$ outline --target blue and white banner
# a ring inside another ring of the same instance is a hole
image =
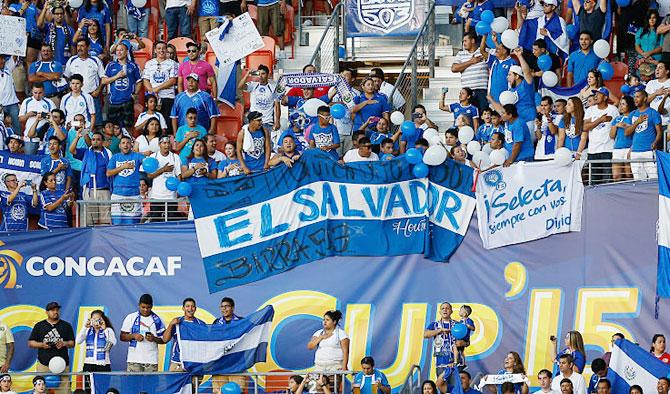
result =
[[[424,0],[352,0],[346,2],[347,37],[416,35],[423,24],[428,10],[428,3]]]
[[[670,297],[670,154],[658,151],[656,153],[658,170],[659,208],[658,233],[657,237],[658,241],[658,261],[657,284],[657,295],[661,297]]]
[[[204,262],[210,292],[250,283],[328,256],[386,256],[422,254],[435,261],[447,261],[461,243],[476,205],[472,190],[472,169],[450,161],[439,167],[433,167],[428,178],[415,179],[408,163],[402,159],[344,165],[337,163],[326,153],[319,150],[309,150],[290,168],[280,166],[266,172],[244,177],[217,180],[195,189],[191,197],[200,252]]]
[[[562,99],[566,100],[571,97],[578,96],[579,92],[586,86],[587,82],[585,79],[584,81],[580,81],[569,87],[565,87],[557,86],[551,88],[544,86],[541,82],[540,87],[540,91],[542,96],[550,96],[554,101],[558,99]]]
[[[647,350],[625,339],[623,340],[617,340],[613,345],[609,368],[616,375],[613,383],[611,393],[628,393],[631,385],[640,385],[645,393],[655,393],[659,378],[669,376],[670,374],[670,365],[666,364],[657,358]]]
[[[177,326],[177,336],[179,344],[181,361],[185,369],[192,374],[203,374],[238,373],[252,367],[255,363],[266,361],[267,346],[269,341],[274,310],[273,306],[269,305],[241,320],[235,320],[225,325],[217,324],[211,325],[189,324],[181,324]]]
[[[7,151],[2,151],[0,154],[0,190],[7,190],[2,180],[5,174],[9,174],[10,173],[16,175],[19,182],[26,180],[31,180],[29,181],[39,186],[42,177],[40,171],[42,156],[35,155],[13,154]],[[32,195],[31,186],[27,185],[22,191],[29,195]]]
[[[497,168],[484,172],[479,176],[477,184],[477,212],[480,236],[486,250],[512,244],[525,242],[546,237],[553,234],[581,230],[582,203],[584,191],[581,175],[581,171],[584,162],[577,161],[568,166],[559,166],[550,161],[535,163],[521,163],[505,168]]]
[[[116,374],[94,373],[92,376],[92,394],[106,394],[109,388],[116,388],[121,394],[131,393],[135,394],[139,393],[154,394],[192,394],[191,375],[186,373],[158,374]]]

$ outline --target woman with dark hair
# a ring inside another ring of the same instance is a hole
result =
[[[104,41],[98,20],[92,19],[93,20],[86,19],[79,22],[79,27],[72,38],[73,42],[77,42],[78,39],[82,37],[88,39],[89,43],[89,56],[97,56],[104,63],[109,57],[107,53],[107,48]]]
[[[155,117],[152,117],[144,122],[144,129],[142,134],[135,140],[133,150],[145,156],[149,156],[159,151],[160,150],[159,141],[159,137],[162,133],[159,120]]]
[[[662,334],[655,334],[652,339],[652,345],[651,343],[650,353],[663,362],[667,364],[670,363],[670,355],[665,352],[666,347],[665,336]]]
[[[635,56],[629,64],[633,64],[633,69],[639,69],[643,64],[647,64],[653,70],[661,59],[661,54],[664,35],[658,35],[656,31],[661,22],[661,19],[656,9],[652,9],[648,11],[646,20],[642,28],[635,33]]]
[[[578,160],[586,146],[589,133],[583,130],[584,120],[584,108],[581,100],[576,97],[570,97],[567,101],[563,118],[559,122],[558,126],[559,132],[556,148],[564,147],[575,153],[574,154]]]
[[[208,179],[216,179],[217,175],[217,170],[215,161],[208,156],[205,142],[203,139],[197,138],[193,144],[191,153],[187,157],[187,161],[182,166],[181,176],[183,180],[193,184],[193,185],[206,183]]]
[[[325,313],[323,319],[323,329],[316,331],[313,335],[307,346],[310,351],[316,349],[315,356],[315,366],[318,371],[326,371],[347,370],[348,359],[349,355],[349,338],[344,330],[339,327],[338,324],[342,317],[342,313],[338,310],[333,310]]]
[[[634,99],[630,96],[623,96],[619,103],[619,111],[620,115],[613,119],[611,123],[610,136],[614,141],[613,160],[626,160],[632,144],[633,135],[626,136],[624,132],[625,128],[631,125],[627,121],[631,112],[635,110]],[[630,167],[630,163],[618,163],[612,162],[612,169],[614,182],[626,179],[632,179],[632,172]]]
[[[38,224],[41,228],[49,229],[62,228],[68,227],[66,210],[73,202],[74,194],[71,190],[67,192],[57,189],[56,174],[52,172],[46,172],[43,176],[40,186],[40,194],[41,212]]]
[[[643,390],[641,386],[637,385],[631,385],[629,389],[629,394],[643,394]]]
[[[446,112],[452,112],[455,120],[462,115],[466,117],[474,130],[477,130],[479,126],[479,112],[477,107],[472,104],[474,94],[471,88],[465,87],[459,91],[459,100],[457,103],[453,103],[449,105],[445,105],[445,97],[448,92],[443,92],[442,98],[439,102],[439,109]]]
[[[298,375],[294,375],[289,377],[288,383],[287,394],[296,394],[303,381],[304,380],[302,376]]]
[[[145,128],[150,118],[155,118],[160,122],[159,128],[163,133],[167,133],[167,123],[162,113],[158,109],[158,99],[155,93],[146,93],[145,96],[145,111],[141,113],[138,117],[134,126],[136,132],[137,132]]]
[[[83,6],[78,9],[78,21],[81,27],[81,22],[85,20],[93,20],[97,21],[100,27],[104,27],[104,42],[108,44],[104,46],[111,44],[112,35],[112,25],[111,12],[103,0],[84,0]]]
[[[440,394],[440,390],[439,392],[435,382],[431,380],[425,380],[422,384],[422,394]]]
[[[354,98],[354,107],[350,110],[354,117],[354,121],[353,130],[360,130],[362,126],[370,117],[379,118],[384,118],[388,121],[391,109],[386,96],[378,92],[375,84],[372,78],[368,77],[363,80],[361,85],[362,93]],[[377,124],[375,120],[369,123],[369,127],[373,128]]]
[[[225,158],[218,163],[218,178],[241,175],[242,171],[236,152],[236,146],[233,141],[229,141],[225,143],[224,152]]]
[[[582,374],[584,369],[586,360],[585,357],[585,352],[583,339],[581,333],[578,331],[569,331],[565,337],[565,348],[559,353],[557,353],[557,341],[556,337],[552,337],[551,341],[552,343],[552,353],[554,357],[556,366],[558,365],[560,356],[564,354],[570,354],[573,359],[573,371]]]
[[[117,342],[115,334],[110,319],[106,316],[102,310],[93,310],[85,325],[77,335],[76,342],[79,344],[85,343],[85,359],[83,369],[84,372],[111,372],[111,365],[109,355],[110,350]]]
[[[521,358],[517,352],[512,351],[507,354],[504,360],[503,369],[499,370],[497,374],[499,375],[510,374],[518,374],[527,375]],[[525,382],[520,383],[514,383],[514,394],[528,394],[529,388]],[[501,385],[488,385],[489,391],[494,394],[502,394],[502,390]]]

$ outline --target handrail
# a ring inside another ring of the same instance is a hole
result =
[[[418,364],[413,364],[410,369],[405,379],[403,384],[400,389],[399,394],[419,394],[420,387],[414,384],[420,382],[421,372],[421,368]],[[416,383],[414,380],[415,371],[418,371],[419,378]]]
[[[323,33],[321,36],[319,41],[310,60],[309,64],[312,64],[316,66],[317,70],[321,71],[320,66],[321,48],[333,24],[335,25],[335,34],[333,40],[333,73],[339,73],[339,51],[340,31],[339,33],[340,25],[340,19],[343,13],[343,8],[346,2],[339,2],[334,8]],[[346,53],[346,37],[344,43]]]
[[[403,65],[389,98],[391,106],[393,108],[393,98],[395,94],[399,89],[402,80],[401,76],[405,73],[406,69],[411,66],[412,70],[411,92],[411,107],[414,107],[417,103],[417,50],[420,40],[425,40],[425,36],[426,30],[432,27],[433,31],[433,36],[427,39],[432,40],[428,43],[429,49],[428,59],[429,63],[429,73],[430,77],[434,77],[435,59],[435,11],[436,3],[432,2],[425,19],[414,41],[411,49]]]

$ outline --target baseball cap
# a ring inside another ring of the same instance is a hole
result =
[[[7,142],[8,142],[12,139],[14,139],[21,143],[22,145],[24,142],[22,136],[21,136],[17,134],[12,134],[8,136]]]
[[[597,89],[590,91],[594,94],[599,93],[604,95],[607,97],[609,97],[610,93],[608,89],[604,86]]]
[[[543,0],[542,3],[552,5],[557,6],[558,4],[557,0]]]
[[[59,302],[52,301],[47,304],[45,308],[46,311],[49,311],[56,308],[60,309],[62,307],[57,303]]]
[[[250,111],[247,116],[247,120],[250,122],[254,120],[261,119],[262,119],[263,115],[261,112],[255,111]]]
[[[188,78],[192,78],[196,80],[197,81],[199,81],[199,76],[195,73],[191,73],[187,76],[187,80]]]
[[[514,73],[518,75],[523,77],[524,76],[523,71],[521,67],[517,65],[511,65],[508,72]]]
[[[634,86],[630,88],[630,92],[629,95],[633,95],[634,93],[638,91],[642,91],[645,90],[645,85],[640,84],[635,86]]]

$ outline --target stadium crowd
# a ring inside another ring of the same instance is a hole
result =
[[[36,372],[49,373],[53,370],[52,361],[59,359],[67,373],[70,369],[69,350],[77,344],[85,346],[84,372],[106,372],[123,369],[117,366],[113,370],[110,359],[110,351],[119,341],[128,343],[126,371],[140,373],[157,372],[159,361],[158,346],[177,340],[177,326],[183,324],[209,324],[196,317],[197,305],[193,298],[185,298],[182,304],[183,316],[175,317],[167,325],[153,310],[153,297],[144,293],[139,299],[137,309],[126,316],[121,325],[118,336],[111,321],[102,310],[93,310],[84,325],[76,335],[71,324],[60,318],[60,306],[58,302],[49,302],[46,306],[46,319],[35,323],[26,347],[37,350]],[[296,375],[287,379],[289,394],[300,394],[304,392],[330,394],[332,387],[328,372],[349,371],[348,366],[361,371],[354,376],[352,387],[355,394],[377,394],[377,390],[385,394],[390,394],[391,388],[385,374],[376,368],[373,357],[367,356],[360,361],[360,367],[349,360],[350,337],[339,325],[343,314],[336,309],[323,313],[323,326],[306,341],[306,351],[314,351],[314,367],[320,374]],[[468,370],[466,360],[471,334],[477,330],[470,305],[461,306],[455,320],[451,303],[445,302],[440,305],[440,317],[425,328],[424,338],[430,341],[436,368],[437,381],[426,380],[422,386],[422,394],[453,393],[458,378],[464,394],[482,394],[474,386],[472,374]],[[608,368],[612,354],[608,352],[590,361],[592,375],[587,383],[583,375],[587,361],[583,338],[579,331],[569,331],[564,338],[564,345],[560,349],[557,337],[551,336],[553,362],[537,373],[540,394],[621,394],[612,388],[617,375]],[[530,384],[522,360],[517,352],[511,350],[503,360],[501,369],[494,373],[480,372],[475,376],[479,388],[495,393],[514,394],[529,394]],[[11,363],[16,351],[27,351],[16,346],[10,329],[0,321],[0,393],[11,393]],[[225,296],[220,303],[221,316],[211,321],[212,325],[227,325],[244,318],[235,314],[235,301]],[[670,354],[666,353],[665,336],[657,333],[652,339],[649,352],[662,363],[670,363]],[[169,371],[184,372],[179,346],[175,342],[171,349]],[[32,380],[37,394],[44,394],[47,382],[43,376],[37,376]],[[662,377],[658,381],[657,394],[667,394],[670,387],[670,379]],[[50,388],[70,389],[68,376],[50,383]],[[224,382],[241,380],[238,384],[244,387],[245,376],[227,377]],[[628,394],[644,394],[640,386],[632,385]],[[490,378],[495,375],[510,375],[503,383]],[[612,345],[625,335],[617,333],[612,336]],[[219,392],[221,381],[217,381],[213,392]]]
[[[284,96],[277,95],[273,63],[245,69],[236,75],[237,99],[246,103],[241,130],[221,130],[217,125],[223,102],[216,64],[212,62],[205,33],[219,26],[222,15],[230,18],[250,9],[245,0],[160,0],[159,10],[167,25],[159,36],[169,40],[181,37],[197,37],[186,44],[186,57],[180,60],[176,46],[163,41],[147,42],[150,5],[138,0],[127,0],[118,7],[101,0],[86,0],[77,9],[62,1],[4,0],[1,14],[26,18],[27,56],[0,56],[0,149],[16,155],[41,155],[41,185],[37,185],[8,172],[2,177],[2,231],[26,231],[29,215],[39,215],[38,227],[50,229],[72,225],[71,204],[76,200],[100,203],[87,211],[87,225],[134,223],[139,221],[179,217],[179,205],[154,203],[182,196],[209,179],[240,176],[282,165],[291,166],[305,149],[321,149],[343,163],[394,159],[408,152],[426,151],[432,145],[444,146],[449,158],[481,170],[514,162],[552,159],[557,151],[566,149],[573,158],[597,160],[632,159],[639,161],[594,164],[594,181],[655,178],[654,152],[665,144],[664,131],[670,118],[670,40],[663,39],[670,31],[668,0],[571,1],[560,5],[556,0],[518,1],[513,9],[495,8],[493,0],[468,0],[453,8],[453,22],[464,27],[462,49],[457,54],[451,71],[461,74],[461,89],[455,102],[440,99],[439,110],[454,113],[454,125],[435,124],[423,105],[405,109],[405,100],[379,67],[363,76],[348,68],[339,73],[354,97],[352,106],[346,106],[337,88],[325,86],[293,88]],[[288,5],[282,0],[256,0],[257,26],[262,36],[274,31],[280,48],[277,58],[285,57],[283,39]],[[137,63],[134,55],[151,43],[153,58]],[[607,80],[625,77],[620,92],[606,88]],[[303,73],[317,73],[314,65],[305,65]],[[504,14],[514,14],[512,27],[508,21]],[[626,62],[609,63],[615,56]],[[222,134],[238,136],[228,141]]]

